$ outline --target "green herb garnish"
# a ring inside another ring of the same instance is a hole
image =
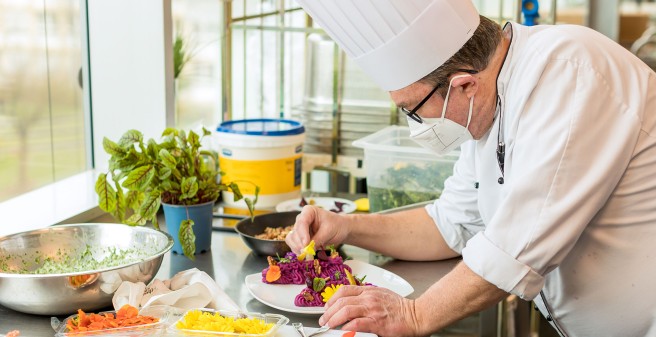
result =
[[[326,279],[322,278],[315,277],[313,280],[313,290],[316,292],[320,292],[325,288],[326,284]]]

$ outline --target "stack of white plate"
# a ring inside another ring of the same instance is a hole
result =
[[[333,145],[333,120],[334,90],[336,86],[334,82],[334,42],[324,35],[313,34],[308,37],[308,50],[306,66],[306,74],[303,103],[292,110],[292,117],[302,122],[306,129],[306,135],[305,152],[316,153],[332,153]],[[397,124],[397,115],[396,110],[387,93],[381,89],[364,74],[357,65],[345,58],[345,63],[343,87],[343,96],[340,108],[337,112],[339,120],[337,127],[337,145],[339,154],[363,157],[362,149],[356,148],[351,145],[352,141],[364,137],[392,124]]]

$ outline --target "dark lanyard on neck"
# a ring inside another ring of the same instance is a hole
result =
[[[505,143],[502,136],[503,111],[501,104],[501,100],[499,96],[497,97],[499,112],[498,132],[497,139],[497,146],[496,153],[498,165],[502,176],[498,178],[498,184],[504,184],[505,150]]]
[[[505,143],[503,137],[503,130],[502,126],[503,120],[503,111],[500,97],[497,93],[497,104],[499,111],[499,119],[497,139],[497,145],[496,154],[497,160],[501,175],[498,179],[498,184],[504,184],[504,180],[505,174],[504,175],[505,161]],[[513,33],[512,26],[509,22],[504,25],[503,30],[509,27],[511,36],[510,40],[510,44],[512,44]],[[505,64],[509,52],[509,49],[504,56],[502,67],[502,69]],[[497,84],[501,71],[501,69],[497,75]],[[510,45],[508,48],[510,49]]]

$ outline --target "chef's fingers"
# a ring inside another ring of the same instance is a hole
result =
[[[327,310],[319,320],[319,324],[322,326],[327,325],[332,328],[335,328],[348,322],[355,319],[367,317],[369,311],[366,305],[359,299],[355,297],[343,298],[335,303],[338,303],[332,307],[331,310]],[[342,328],[342,330],[350,330],[346,329]]]
[[[312,223],[316,220],[316,214],[311,206],[306,206],[296,218],[293,231],[288,234],[285,240],[286,242],[293,252],[298,253],[310,242],[312,233],[310,231],[312,227]]]
[[[357,289],[365,287],[351,286],[341,286],[329,300],[325,306],[325,313],[320,317],[319,322],[322,325],[329,323],[335,324],[329,326],[334,327],[342,324],[346,321],[337,322],[343,317],[341,315],[336,319],[331,321],[332,317],[346,306],[353,305],[362,305],[361,299],[357,297],[362,293],[362,289]],[[347,310],[353,310],[352,308]]]
[[[353,297],[357,296],[363,293],[368,288],[361,286],[354,286],[346,285],[340,287],[337,291],[325,305],[326,310],[327,310],[342,298]]]

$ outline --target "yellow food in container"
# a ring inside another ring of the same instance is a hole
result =
[[[201,332],[207,334],[222,336],[274,336],[278,328],[290,321],[285,317],[280,315],[270,314],[247,313],[216,311],[205,309],[188,310],[174,325],[176,330],[185,333]]]

